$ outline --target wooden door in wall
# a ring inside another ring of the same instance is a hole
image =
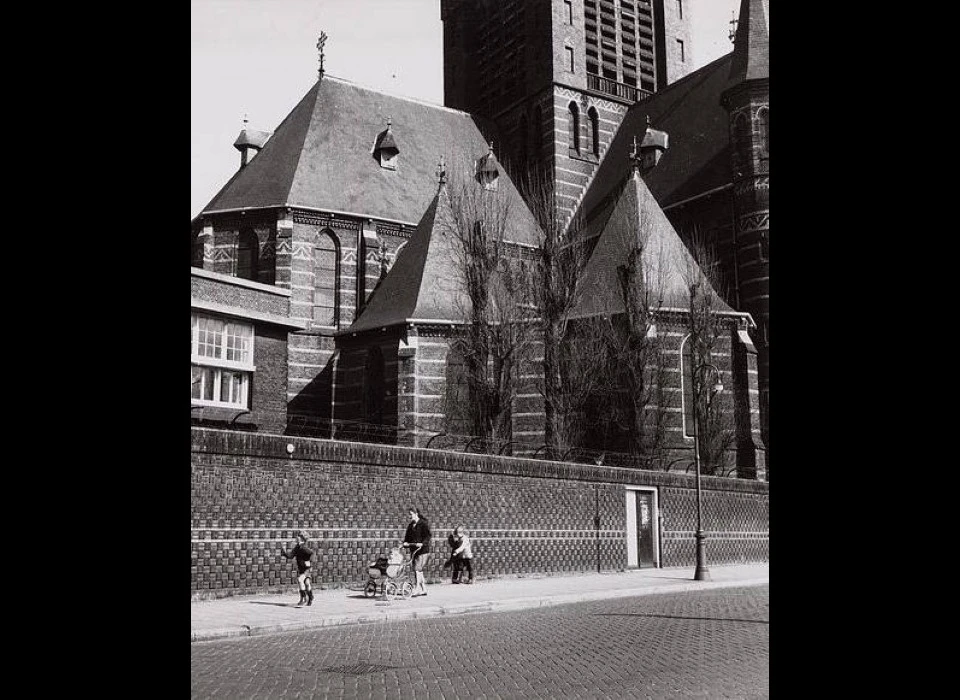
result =
[[[626,521],[627,565],[632,568],[654,568],[659,566],[658,526],[656,493],[655,489],[627,488],[626,493]]]

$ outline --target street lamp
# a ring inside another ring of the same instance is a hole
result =
[[[701,465],[699,427],[699,397],[698,384],[694,382],[693,408],[694,416],[694,437],[696,480],[696,565],[694,580],[701,581],[710,581],[710,574],[705,560],[704,541],[705,537],[702,527],[701,482]],[[723,390],[720,371],[714,364],[705,363],[696,367],[693,373],[693,379],[701,378],[703,370],[712,369],[716,376],[716,381],[711,387],[707,402],[708,416],[710,404],[714,396]]]

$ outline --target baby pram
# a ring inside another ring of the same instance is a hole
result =
[[[394,548],[388,557],[380,557],[375,561],[370,563],[367,570],[369,578],[363,591],[367,597],[373,597],[379,594],[391,600],[399,595],[406,599],[413,594],[413,584],[408,580],[410,559],[404,556],[398,548]]]

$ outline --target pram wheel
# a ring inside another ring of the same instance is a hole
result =
[[[364,589],[364,593],[366,597],[372,597],[376,596],[377,592],[377,586],[376,582],[371,580],[372,581],[368,581]]]
[[[401,590],[401,594],[403,598],[407,599],[411,597],[413,592],[413,585],[409,581],[402,583]]]
[[[400,588],[396,582],[390,581],[385,584],[384,592],[384,596],[389,600],[394,600],[400,592]]]

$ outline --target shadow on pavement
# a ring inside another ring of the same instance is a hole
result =
[[[667,615],[648,613],[595,613],[596,616],[613,616],[642,617],[689,620],[708,621],[724,621],[750,623],[765,624],[769,624],[769,620],[757,620],[711,617],[697,617],[673,615]]]
[[[281,607],[298,607],[297,603],[285,603],[262,601],[248,601],[249,604],[262,605],[274,606]]]

